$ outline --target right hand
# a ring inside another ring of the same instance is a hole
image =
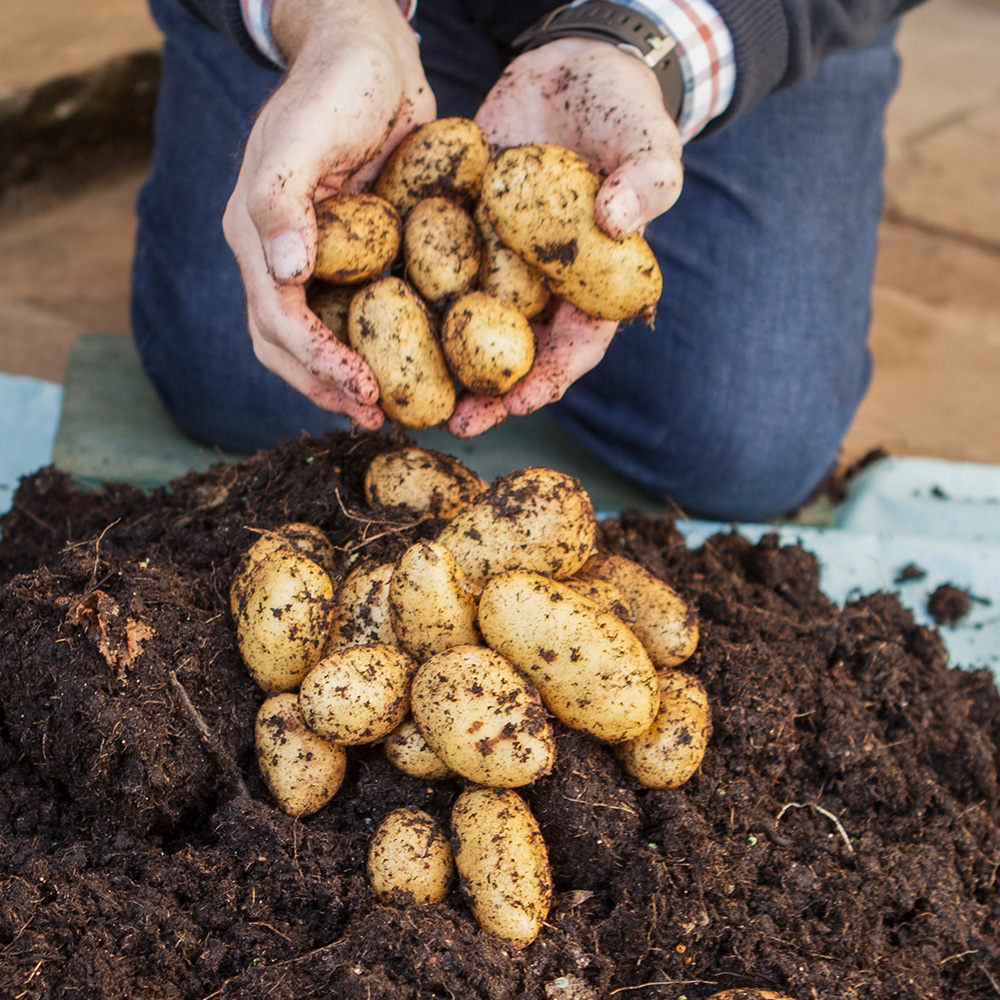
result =
[[[317,230],[313,203],[340,190],[358,190],[371,181],[397,144],[418,125],[435,118],[435,101],[420,63],[417,40],[394,0],[276,0],[272,12],[272,34],[289,68],[278,88],[261,110],[250,133],[237,183],[224,215],[223,229],[239,265],[247,296],[249,328],[258,360],[323,409],[344,414],[365,430],[380,428],[385,416],[377,404],[379,390],[371,370],[357,354],[338,342],[306,305],[305,284],[315,265]]]

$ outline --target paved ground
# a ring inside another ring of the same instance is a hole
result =
[[[889,126],[888,201],[874,293],[873,345],[876,356],[876,379],[847,439],[844,456],[848,462],[875,446],[896,453],[1000,463],[1000,64],[1000,0],[933,0],[908,18],[899,40],[904,59],[903,84],[892,106]],[[132,204],[142,176],[142,164],[108,171],[102,180],[75,187],[71,179],[57,190],[9,205],[0,215],[0,370],[62,380],[69,343],[80,333],[96,331],[128,334],[128,274],[134,225]],[[157,45],[157,35],[140,0],[93,0],[84,6],[68,0],[5,0],[5,33],[0,44],[0,107],[63,75],[84,72],[118,56]]]

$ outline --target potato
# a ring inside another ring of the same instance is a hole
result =
[[[547,709],[568,727],[584,731],[613,744],[637,737],[651,728],[658,708],[658,687],[654,667],[638,639],[615,615],[604,612],[567,586],[534,572],[512,571],[493,577],[485,587],[479,601],[479,625],[487,644],[523,671],[537,688]]]
[[[614,585],[599,579],[583,579],[576,575],[561,582],[582,596],[590,600],[602,611],[611,613],[627,624],[633,622],[634,616],[631,606],[620,590]]]
[[[550,297],[541,272],[504,245],[497,235],[486,214],[482,202],[477,202],[474,214],[482,245],[480,254],[479,289],[494,295],[510,304],[528,319],[535,317],[544,308]]]
[[[418,670],[412,682],[411,705],[414,720],[435,754],[459,774],[483,786],[512,788],[526,785],[551,771],[555,754],[554,736],[539,695],[518,671],[499,654],[480,646],[456,646],[429,659]]]
[[[351,571],[341,585],[331,622],[330,633],[326,649],[327,653],[352,646],[375,642],[398,647],[398,640],[393,629],[389,614],[389,587],[394,561],[375,564],[362,564]]]
[[[335,579],[341,559],[327,537],[321,530],[311,525],[302,523],[288,523],[275,529],[262,532],[240,561],[230,589],[230,609],[235,620],[240,606],[245,600],[253,566],[266,556],[280,549],[296,550],[320,565]]]
[[[315,277],[336,284],[359,284],[385,272],[398,256],[402,235],[402,222],[396,210],[388,201],[368,193],[340,193],[316,204],[315,211],[318,229],[316,260],[313,273]]]
[[[506,149],[491,162],[485,171],[481,196],[483,209],[501,241],[544,274],[548,288],[593,317],[620,322],[640,317],[651,323],[662,288],[662,277],[653,251],[638,232],[617,242],[598,229],[594,215],[596,197],[601,181],[580,155],[552,144],[530,144]]]
[[[403,648],[420,662],[452,646],[481,643],[476,621],[476,606],[471,587],[449,550],[439,543],[423,541],[410,546],[399,559],[391,576],[389,592],[389,613],[394,632]]]
[[[653,725],[645,734],[614,748],[626,771],[647,788],[676,788],[688,780],[701,764],[712,729],[711,713],[707,693],[697,678],[681,671],[669,670],[659,674],[660,707]]]
[[[334,588],[329,572],[293,547],[283,546],[250,564],[238,598],[235,614],[237,644],[244,662],[257,684],[268,694],[294,690],[322,656],[332,624]]]
[[[383,745],[386,758],[399,770],[408,775],[425,780],[443,780],[457,777],[457,773],[440,759],[429,746],[413,719],[409,717],[402,722],[386,739]]]
[[[528,569],[558,577],[572,577],[592,554],[596,535],[596,523],[590,498],[577,479],[549,469],[533,468],[513,472],[499,479],[471,505],[457,514],[436,539],[452,552],[465,575],[474,585],[482,585],[489,577],[510,569]]]
[[[448,895],[454,876],[454,860],[448,839],[438,823],[429,815],[421,811],[403,808],[390,813],[379,826],[370,845],[367,861],[369,879],[376,896],[381,902],[408,902],[420,904],[439,903]]]
[[[488,484],[456,458],[440,452],[409,447],[375,456],[366,473],[364,486],[366,499],[371,506],[404,506],[416,513],[450,518],[488,488]]]
[[[333,334],[334,338],[345,345],[349,345],[348,321],[350,302],[358,290],[357,286],[335,285],[324,282],[314,282],[307,291],[307,306]]]
[[[422,199],[442,194],[469,205],[478,198],[483,174],[489,160],[489,144],[484,133],[474,121],[462,118],[442,118],[420,126],[403,140],[390,156],[373,185],[376,194],[392,203],[403,218]]]
[[[636,613],[631,627],[645,647],[657,669],[676,666],[687,660],[693,653],[697,645],[699,635],[697,621],[686,603],[670,586],[630,559],[616,554],[603,554],[592,557],[576,575],[580,580],[602,580],[617,586]]]
[[[387,735],[401,723],[410,710],[410,682],[417,665],[402,651],[383,644],[373,643],[337,651],[321,660],[304,678],[299,693],[299,702],[307,727],[326,739],[348,745],[370,743]]]
[[[443,197],[432,197],[419,201],[407,216],[403,236],[403,251],[407,278],[429,304],[436,305],[459,296],[468,291],[477,279],[480,262],[480,249],[478,233],[473,219],[457,204]]]
[[[267,697],[256,715],[255,738],[257,760],[265,782],[282,811],[296,819],[316,812],[331,800],[341,786],[346,768],[346,754],[343,747],[325,740],[308,729],[302,716],[296,693],[286,692]]]
[[[470,899],[474,917],[484,931],[499,936],[518,948],[525,948],[535,940],[548,914],[552,896],[552,880],[546,848],[538,824],[527,805],[516,792],[505,789],[471,788],[460,795],[453,807],[451,820],[456,868]]]
[[[386,277],[369,284],[355,296],[350,307],[348,325],[350,344],[371,368],[380,390],[379,404],[389,417],[410,428],[427,428],[446,421],[455,407],[455,388],[427,309],[414,290],[398,277]]]
[[[789,997],[769,990],[762,990],[754,988],[736,988],[722,991],[711,995],[707,1000],[793,1000]]]
[[[448,308],[441,327],[441,344],[450,369],[462,384],[476,394],[499,396],[511,389],[531,368],[535,355],[534,335],[526,318],[511,305],[486,292],[474,291],[462,296]]]

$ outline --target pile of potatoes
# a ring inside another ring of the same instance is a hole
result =
[[[380,390],[380,405],[388,417],[409,428],[427,428],[447,421],[456,403],[455,381],[478,395],[499,396],[510,390],[533,366],[535,343],[529,320],[539,314],[553,293],[593,316],[618,321],[641,317],[651,320],[663,283],[654,255],[639,233],[615,242],[598,229],[593,216],[600,179],[576,153],[548,143],[508,148],[491,160],[487,137],[472,120],[447,117],[420,126],[398,146],[367,193],[336,195],[317,204],[318,242],[314,281],[306,294],[311,309],[340,341],[350,345],[371,366]]]
[[[468,784],[453,807],[450,835],[428,815],[408,809],[390,815],[375,834],[368,872],[378,898],[438,902],[448,893],[456,868],[468,891],[474,915],[482,927],[521,948],[533,941],[548,913],[552,884],[542,832],[518,790],[552,771],[556,751],[553,720],[609,743],[629,775],[650,788],[675,788],[697,771],[711,732],[711,713],[705,690],[694,676],[677,669],[697,647],[698,627],[684,602],[669,586],[624,556],[597,553],[593,505],[577,480],[553,470],[533,467],[499,478],[490,487],[455,458],[410,447],[384,453],[371,462],[364,485],[368,502],[443,519],[435,541],[418,541],[389,563],[340,558],[320,530],[296,523],[262,535],[243,558],[230,590],[239,652],[266,697],[256,719],[256,746],[262,775],[281,809],[298,818],[324,807],[341,787],[349,747],[379,742],[392,765],[421,780],[460,779]]]

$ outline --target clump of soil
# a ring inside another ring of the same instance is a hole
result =
[[[939,625],[953,626],[968,614],[972,605],[972,598],[968,591],[957,587],[949,583],[945,583],[936,588],[928,598],[927,609],[933,620]]]
[[[819,592],[817,560],[800,548],[724,534],[689,552],[671,520],[630,514],[602,524],[600,546],[630,556],[673,585],[697,608],[703,638],[688,668],[704,682],[713,704],[714,733],[700,773],[677,790],[645,790],[625,775],[607,746],[559,727],[556,771],[522,791],[542,825],[553,869],[556,901],[542,936],[522,953],[479,931],[458,888],[438,907],[379,905],[366,882],[363,863],[371,833],[387,812],[402,806],[422,808],[445,823],[461,782],[424,783],[395,772],[376,747],[352,750],[345,784],[329,807],[301,822],[274,808],[253,761],[252,718],[262,699],[235,653],[227,590],[237,561],[259,531],[293,520],[316,524],[341,548],[387,557],[445,523],[365,507],[361,479],[371,457],[392,445],[385,437],[332,435],[285,445],[239,465],[190,476],[148,497],[122,486],[82,495],[50,469],[25,481],[2,524],[0,629],[0,997],[201,1000],[484,998],[490,1000],[554,997],[704,998],[721,989],[754,986],[818,1000],[982,999],[1000,996],[1000,700],[991,674],[951,670],[937,633],[917,625],[892,594],[876,593],[839,610]]]

